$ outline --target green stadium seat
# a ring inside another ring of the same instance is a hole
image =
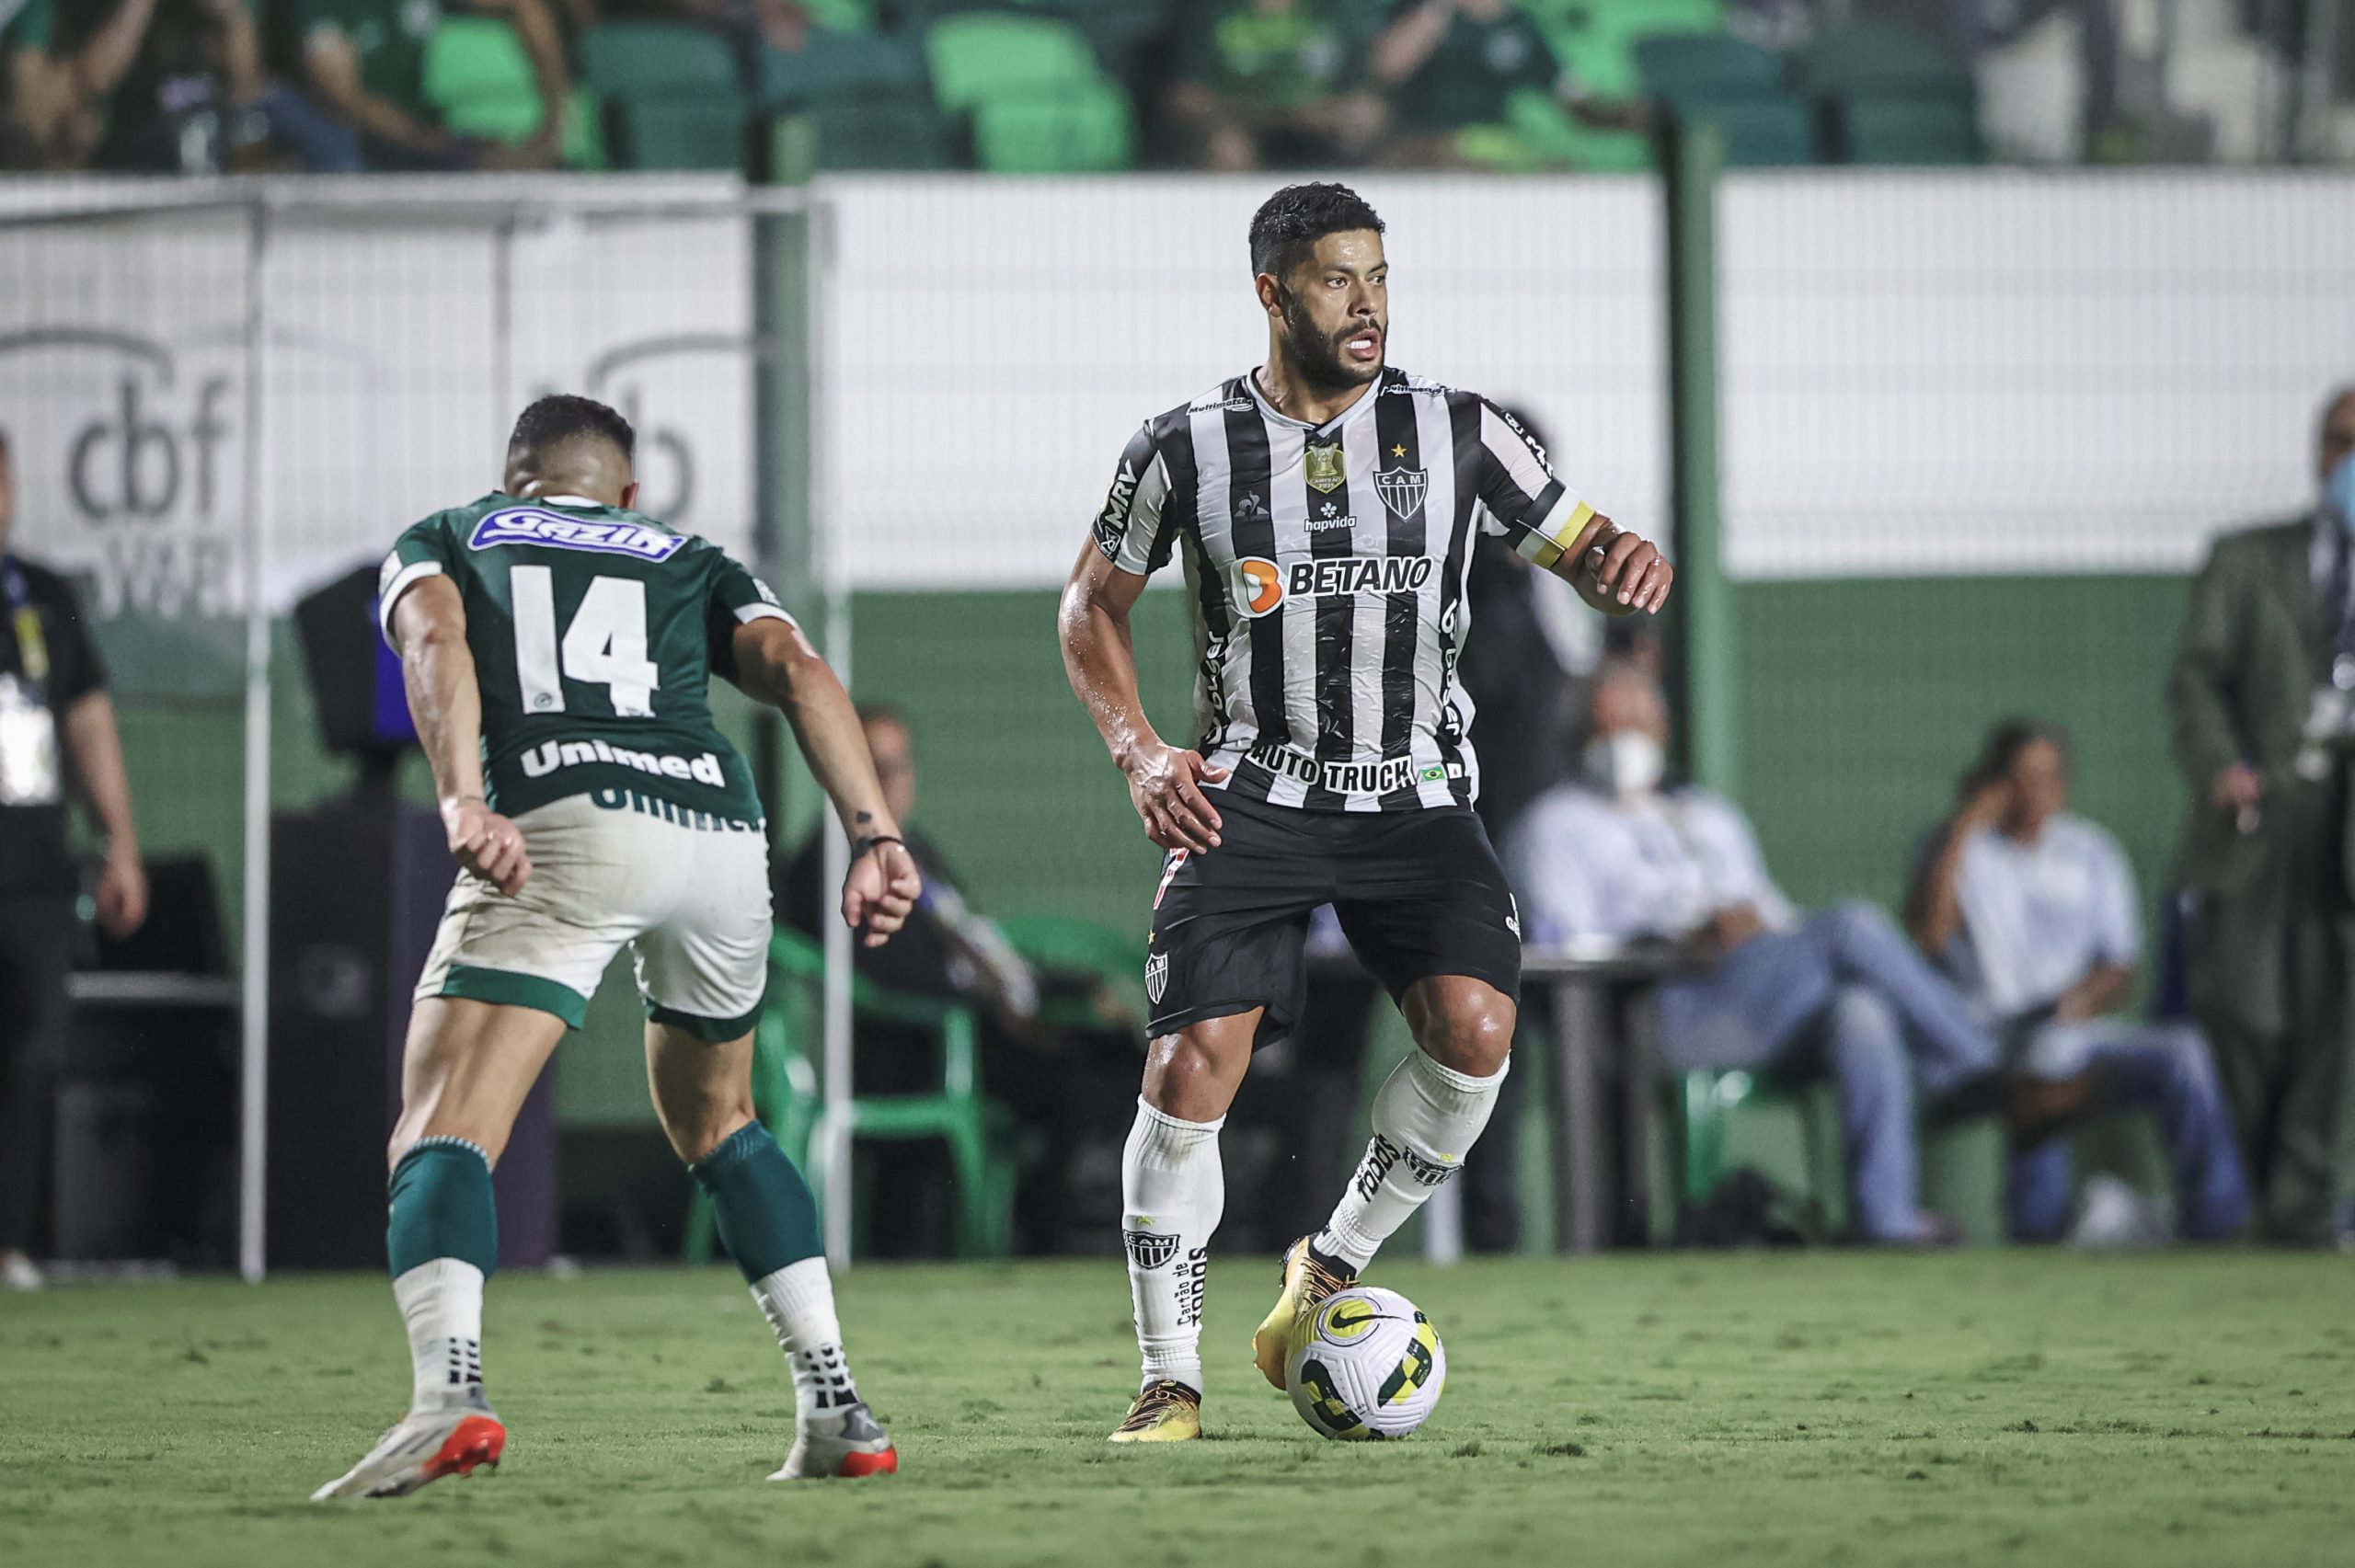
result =
[[[1725,1149],[1729,1118],[1734,1112],[1766,1106],[1784,1106],[1798,1115],[1810,1191],[1819,1203],[1841,1190],[1842,1154],[1836,1127],[1821,1115],[1816,1083],[1778,1074],[1704,1070],[1665,1076],[1661,1083],[1661,1101],[1670,1145],[1670,1176],[1675,1209],[1681,1214],[1708,1199],[1727,1173]]]
[[[1910,30],[1885,25],[1861,24],[1821,34],[1795,54],[1808,86],[1821,93],[1849,93],[1864,87],[1886,88],[1895,84],[1946,83],[1964,74],[1937,44]]]
[[[860,104],[828,104],[780,118],[775,123],[772,171],[775,177],[792,180],[822,170],[930,171],[956,167],[947,131],[927,97]]]
[[[1809,104],[1792,96],[1776,93],[1747,93],[1735,88],[1718,97],[1696,91],[1672,101],[1677,118],[1684,126],[1711,125],[1722,138],[1726,168],[1803,166],[1819,161],[1815,147],[1814,117]]]
[[[1085,37],[1068,23],[1051,17],[977,12],[951,15],[936,21],[926,32],[925,46],[938,105],[951,112],[970,111],[992,97],[1044,95],[1099,79],[1098,63]]]
[[[757,58],[758,97],[763,105],[802,107],[871,99],[878,92],[902,94],[926,86],[925,63],[920,49],[909,39],[893,36],[813,29],[803,51],[792,53],[764,45]]]
[[[1004,173],[1107,172],[1130,168],[1134,163],[1135,132],[1128,95],[1109,82],[1098,79],[1062,87],[1051,94],[990,97],[974,107],[972,125],[976,161],[982,169]]]
[[[1592,128],[1578,121],[1546,91],[1524,86],[1508,96],[1502,123],[1464,127],[1455,134],[1455,152],[1469,164],[1500,172],[1529,172],[1564,168],[1598,173],[1638,171],[1652,165],[1652,138],[1639,131]]]
[[[742,95],[730,91],[643,93],[609,100],[616,157],[621,167],[643,170],[741,172],[745,168],[751,106]]]
[[[1779,86],[1783,70],[1781,59],[1767,50],[1724,36],[1677,33],[1637,38],[1633,49],[1642,84],[1648,96],[1679,101],[1698,94],[1754,97]]]
[[[1965,107],[1946,97],[1871,97],[1851,98],[1840,106],[1841,147],[1848,163],[1874,165],[1973,165],[1983,160],[1974,119]]]
[[[716,33],[690,26],[647,22],[617,22],[589,29],[580,39],[580,55],[584,79],[592,89],[609,97],[711,91],[738,92],[742,86],[735,54],[729,42]]]

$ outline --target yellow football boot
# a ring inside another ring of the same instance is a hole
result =
[[[1107,1440],[1117,1444],[1175,1442],[1200,1438],[1200,1394],[1183,1383],[1163,1379],[1147,1385],[1137,1396],[1124,1420]]]
[[[1285,1388],[1285,1368],[1294,1324],[1334,1293],[1358,1284],[1358,1274],[1345,1263],[1315,1252],[1308,1236],[1296,1241],[1284,1253],[1280,1297],[1254,1335],[1254,1362],[1270,1384],[1280,1390]]]

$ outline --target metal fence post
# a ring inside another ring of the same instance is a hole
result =
[[[239,1211],[239,1270],[246,1281],[258,1283],[266,1273],[266,1209],[270,953],[271,689],[270,678],[271,621],[263,586],[266,521],[264,377],[269,326],[266,280],[270,218],[267,194],[258,192],[247,208],[248,243],[245,306],[244,562],[242,578],[246,619],[243,791]]]
[[[1666,141],[1665,174],[1671,493],[1678,600],[1676,663],[1681,675],[1687,768],[1694,782],[1737,795],[1740,763],[1735,611],[1724,555],[1718,501],[1718,414],[1715,220],[1717,186],[1725,157],[1721,137],[1714,126],[1674,126]]]

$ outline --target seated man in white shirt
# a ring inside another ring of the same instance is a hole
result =
[[[1660,788],[1668,715],[1657,683],[1635,665],[1606,664],[1595,678],[1580,778],[1555,788],[1530,808],[1507,845],[1506,862],[1533,941],[1659,938],[1688,943],[1719,959],[1707,977],[1663,985],[1659,999],[1662,1053],[1674,1070],[1760,1070],[1833,1076],[1840,1093],[1853,1230],[1872,1243],[1920,1244],[1955,1240],[1952,1223],[1919,1208],[1913,1092],[1938,1098],[1989,1082],[2000,1065],[1999,1042],[1878,907],[1857,899],[1807,916],[1794,910],[1768,876],[1749,823],[1735,805],[1706,790]]]
[[[2019,1039],[2021,1073],[2035,1081],[2085,1080],[2092,1113],[2141,1106],[2154,1112],[2176,1166],[2179,1231],[2205,1241],[2233,1235],[2247,1220],[2249,1196],[2232,1123],[2206,1042],[2194,1023],[2141,1021],[2115,1011],[2131,997],[2141,944],[2138,896],[2125,854],[2105,829],[2066,810],[2069,783],[2066,735],[2056,727],[2016,718],[1996,727],[1958,792],[1959,807],[1929,846],[1908,904],[1914,935],[1987,1017]],[[2070,1149],[2055,1120],[2044,1126],[2016,1125],[2007,1204],[2015,1241],[2056,1241],[2065,1229],[2072,1185]]]

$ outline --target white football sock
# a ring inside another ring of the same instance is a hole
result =
[[[826,1264],[821,1256],[796,1262],[756,1281],[750,1288],[787,1356],[795,1384],[798,1418],[804,1419],[859,1402],[859,1397],[847,1368]]]
[[[1366,1153],[1323,1230],[1312,1242],[1316,1250],[1363,1270],[1380,1246],[1455,1172],[1488,1121],[1509,1065],[1491,1077],[1479,1078],[1449,1070],[1414,1047],[1379,1090],[1372,1112],[1373,1135]]]
[[[1225,1117],[1204,1123],[1183,1121],[1154,1108],[1142,1099],[1122,1159],[1124,1233],[1143,1383],[1173,1379],[1200,1392],[1203,1383],[1199,1346],[1209,1242],[1223,1215],[1224,1193],[1218,1137]]]
[[[393,1281],[396,1299],[405,1321],[413,1363],[412,1411],[437,1409],[482,1398],[481,1340],[485,1276],[477,1266],[452,1257],[442,1257],[416,1265]]]

